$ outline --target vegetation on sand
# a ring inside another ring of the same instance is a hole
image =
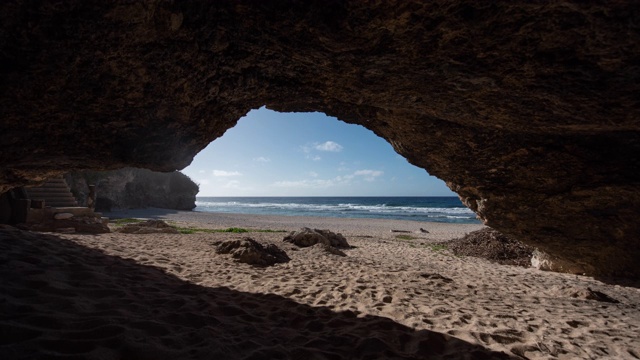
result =
[[[396,239],[403,240],[414,240],[418,238],[411,235],[396,235]]]
[[[116,219],[113,221],[115,225],[124,225],[134,223],[138,223],[143,221],[144,220],[133,218],[122,218],[120,219]]]
[[[234,227],[223,229],[210,229],[202,228],[184,227],[174,226],[180,233],[187,234],[191,234],[199,232],[204,233],[244,233],[251,232],[274,233],[283,233],[287,231],[283,230],[259,229],[249,229]]]

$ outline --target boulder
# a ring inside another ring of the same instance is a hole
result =
[[[352,247],[347,242],[347,241],[341,233],[334,233],[328,230],[312,229],[305,227],[297,231],[292,232],[283,239],[283,241],[292,243],[300,247],[305,247],[312,246],[318,243],[338,248],[348,248]]]
[[[181,210],[191,210],[195,207],[196,195],[199,189],[198,185],[187,176],[178,171],[165,173],[135,168],[127,167],[122,169],[107,171],[76,171],[67,173],[64,177],[72,192],[78,201],[83,204],[89,199],[89,185],[95,185],[96,199],[95,208],[99,211],[111,211],[117,209],[128,209],[152,207]]]
[[[256,266],[270,266],[279,263],[288,262],[290,259],[286,253],[275,245],[271,244],[264,246],[253,239],[249,237],[237,240],[230,240],[219,243],[216,246],[216,253],[221,254],[231,254],[236,261]]]

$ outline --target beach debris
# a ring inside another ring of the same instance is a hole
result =
[[[165,222],[161,220],[148,220],[146,221],[128,224],[114,231],[117,232],[132,234],[143,234],[160,233],[179,234],[178,230],[172,227]]]
[[[283,241],[292,243],[298,246],[303,247],[312,246],[319,243],[338,248],[351,248],[342,234],[332,232],[328,230],[312,229],[305,227],[297,231],[292,232],[283,239]]]
[[[593,300],[601,302],[617,303],[621,302],[617,300],[604,293],[599,291],[593,290],[588,287],[585,289],[575,289],[571,292],[570,297],[580,299],[589,300]]]
[[[429,233],[429,231],[424,229],[425,228],[420,228],[419,231],[421,233]]]
[[[222,242],[216,244],[216,254],[231,254],[236,261],[256,266],[269,266],[278,263],[284,263],[289,261],[290,259],[287,253],[273,244],[269,244],[264,246],[252,238],[247,237],[239,240],[230,240]]]
[[[461,238],[452,240],[443,244],[456,255],[469,256],[488,259],[490,261],[505,265],[513,265],[527,267],[531,267],[531,260],[533,252],[533,248],[515,239],[509,237],[489,227],[472,232]]]
[[[431,280],[441,281],[446,283],[450,283],[454,281],[453,280],[437,273],[420,273],[419,276],[426,279]]]
[[[411,231],[405,230],[399,230],[394,229],[390,230],[390,232],[395,233],[411,233]]]

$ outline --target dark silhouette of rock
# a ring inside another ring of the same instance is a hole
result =
[[[298,246],[303,247],[312,246],[316,244],[324,244],[332,247],[341,248],[351,248],[342,234],[338,233],[334,233],[328,230],[312,229],[306,227],[296,231],[292,232],[283,239],[283,241],[292,243]]]
[[[127,209],[153,207],[169,209],[188,210],[195,208],[196,195],[200,188],[187,176],[177,171],[167,173],[155,172],[146,169],[128,168],[123,168],[118,170],[104,171],[77,171],[66,174],[65,179],[76,199],[82,204],[86,204],[89,199],[90,190],[89,185],[96,185],[96,211],[111,211],[115,209]]]
[[[640,6],[637,2],[499,2],[390,0],[373,3],[358,1],[296,1],[276,2],[230,1],[148,2],[143,6],[128,1],[23,1],[0,1],[0,192],[76,169],[111,169],[133,166],[168,172],[187,166],[195,154],[230,128],[249,110],[264,106],[277,111],[320,111],[350,123],[363,125],[387,141],[411,163],[444,180],[487,225],[585,269],[588,274],[640,276],[640,114],[639,93],[640,34],[638,29]]]
[[[290,259],[286,253],[275,245],[271,244],[264,246],[253,239],[247,237],[239,240],[230,240],[222,242],[216,245],[216,253],[221,254],[231,254],[233,258],[240,262],[258,266],[270,266],[274,264],[288,262]]]

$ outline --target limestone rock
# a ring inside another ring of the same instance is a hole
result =
[[[168,173],[154,172],[146,169],[128,168],[109,171],[77,171],[65,174],[65,179],[75,197],[83,204],[87,202],[89,191],[88,185],[96,185],[97,200],[96,209],[100,211],[111,211],[117,209],[128,209],[152,207],[182,210],[192,210],[195,206],[196,195],[200,188],[187,176],[177,171]]]
[[[114,231],[117,232],[133,234],[147,234],[158,233],[179,234],[178,230],[172,227],[165,222],[161,220],[148,220],[143,222],[128,224]]]
[[[247,1],[203,1],[145,2],[145,6],[123,0],[88,2],[82,0],[0,1],[0,192],[76,169],[104,170],[132,166],[168,172],[189,165],[194,155],[237,123],[249,110],[263,106],[280,111],[320,111],[349,123],[362,125],[388,141],[409,162],[442,179],[489,226],[560,258],[577,259],[589,266],[589,274],[640,277],[640,105],[638,2],[480,2],[453,0],[323,1],[292,0],[285,3]]]
[[[351,248],[342,234],[338,233],[334,233],[328,230],[312,229],[306,227],[296,231],[292,232],[283,239],[283,241],[292,243],[298,246],[303,247],[313,246],[318,243],[338,248]]]
[[[594,273],[595,270],[592,264],[585,263],[583,259],[578,255],[572,257],[568,256],[560,257],[549,254],[538,249],[535,249],[532,254],[531,261],[531,266],[537,269],[545,271],[550,271],[568,273],[579,275],[584,275],[590,273]]]
[[[253,239],[247,237],[239,240],[231,240],[219,243],[216,247],[216,253],[221,254],[231,254],[233,258],[240,262],[258,266],[269,266],[278,263],[288,262],[290,259],[286,253],[273,244],[263,245]]]

